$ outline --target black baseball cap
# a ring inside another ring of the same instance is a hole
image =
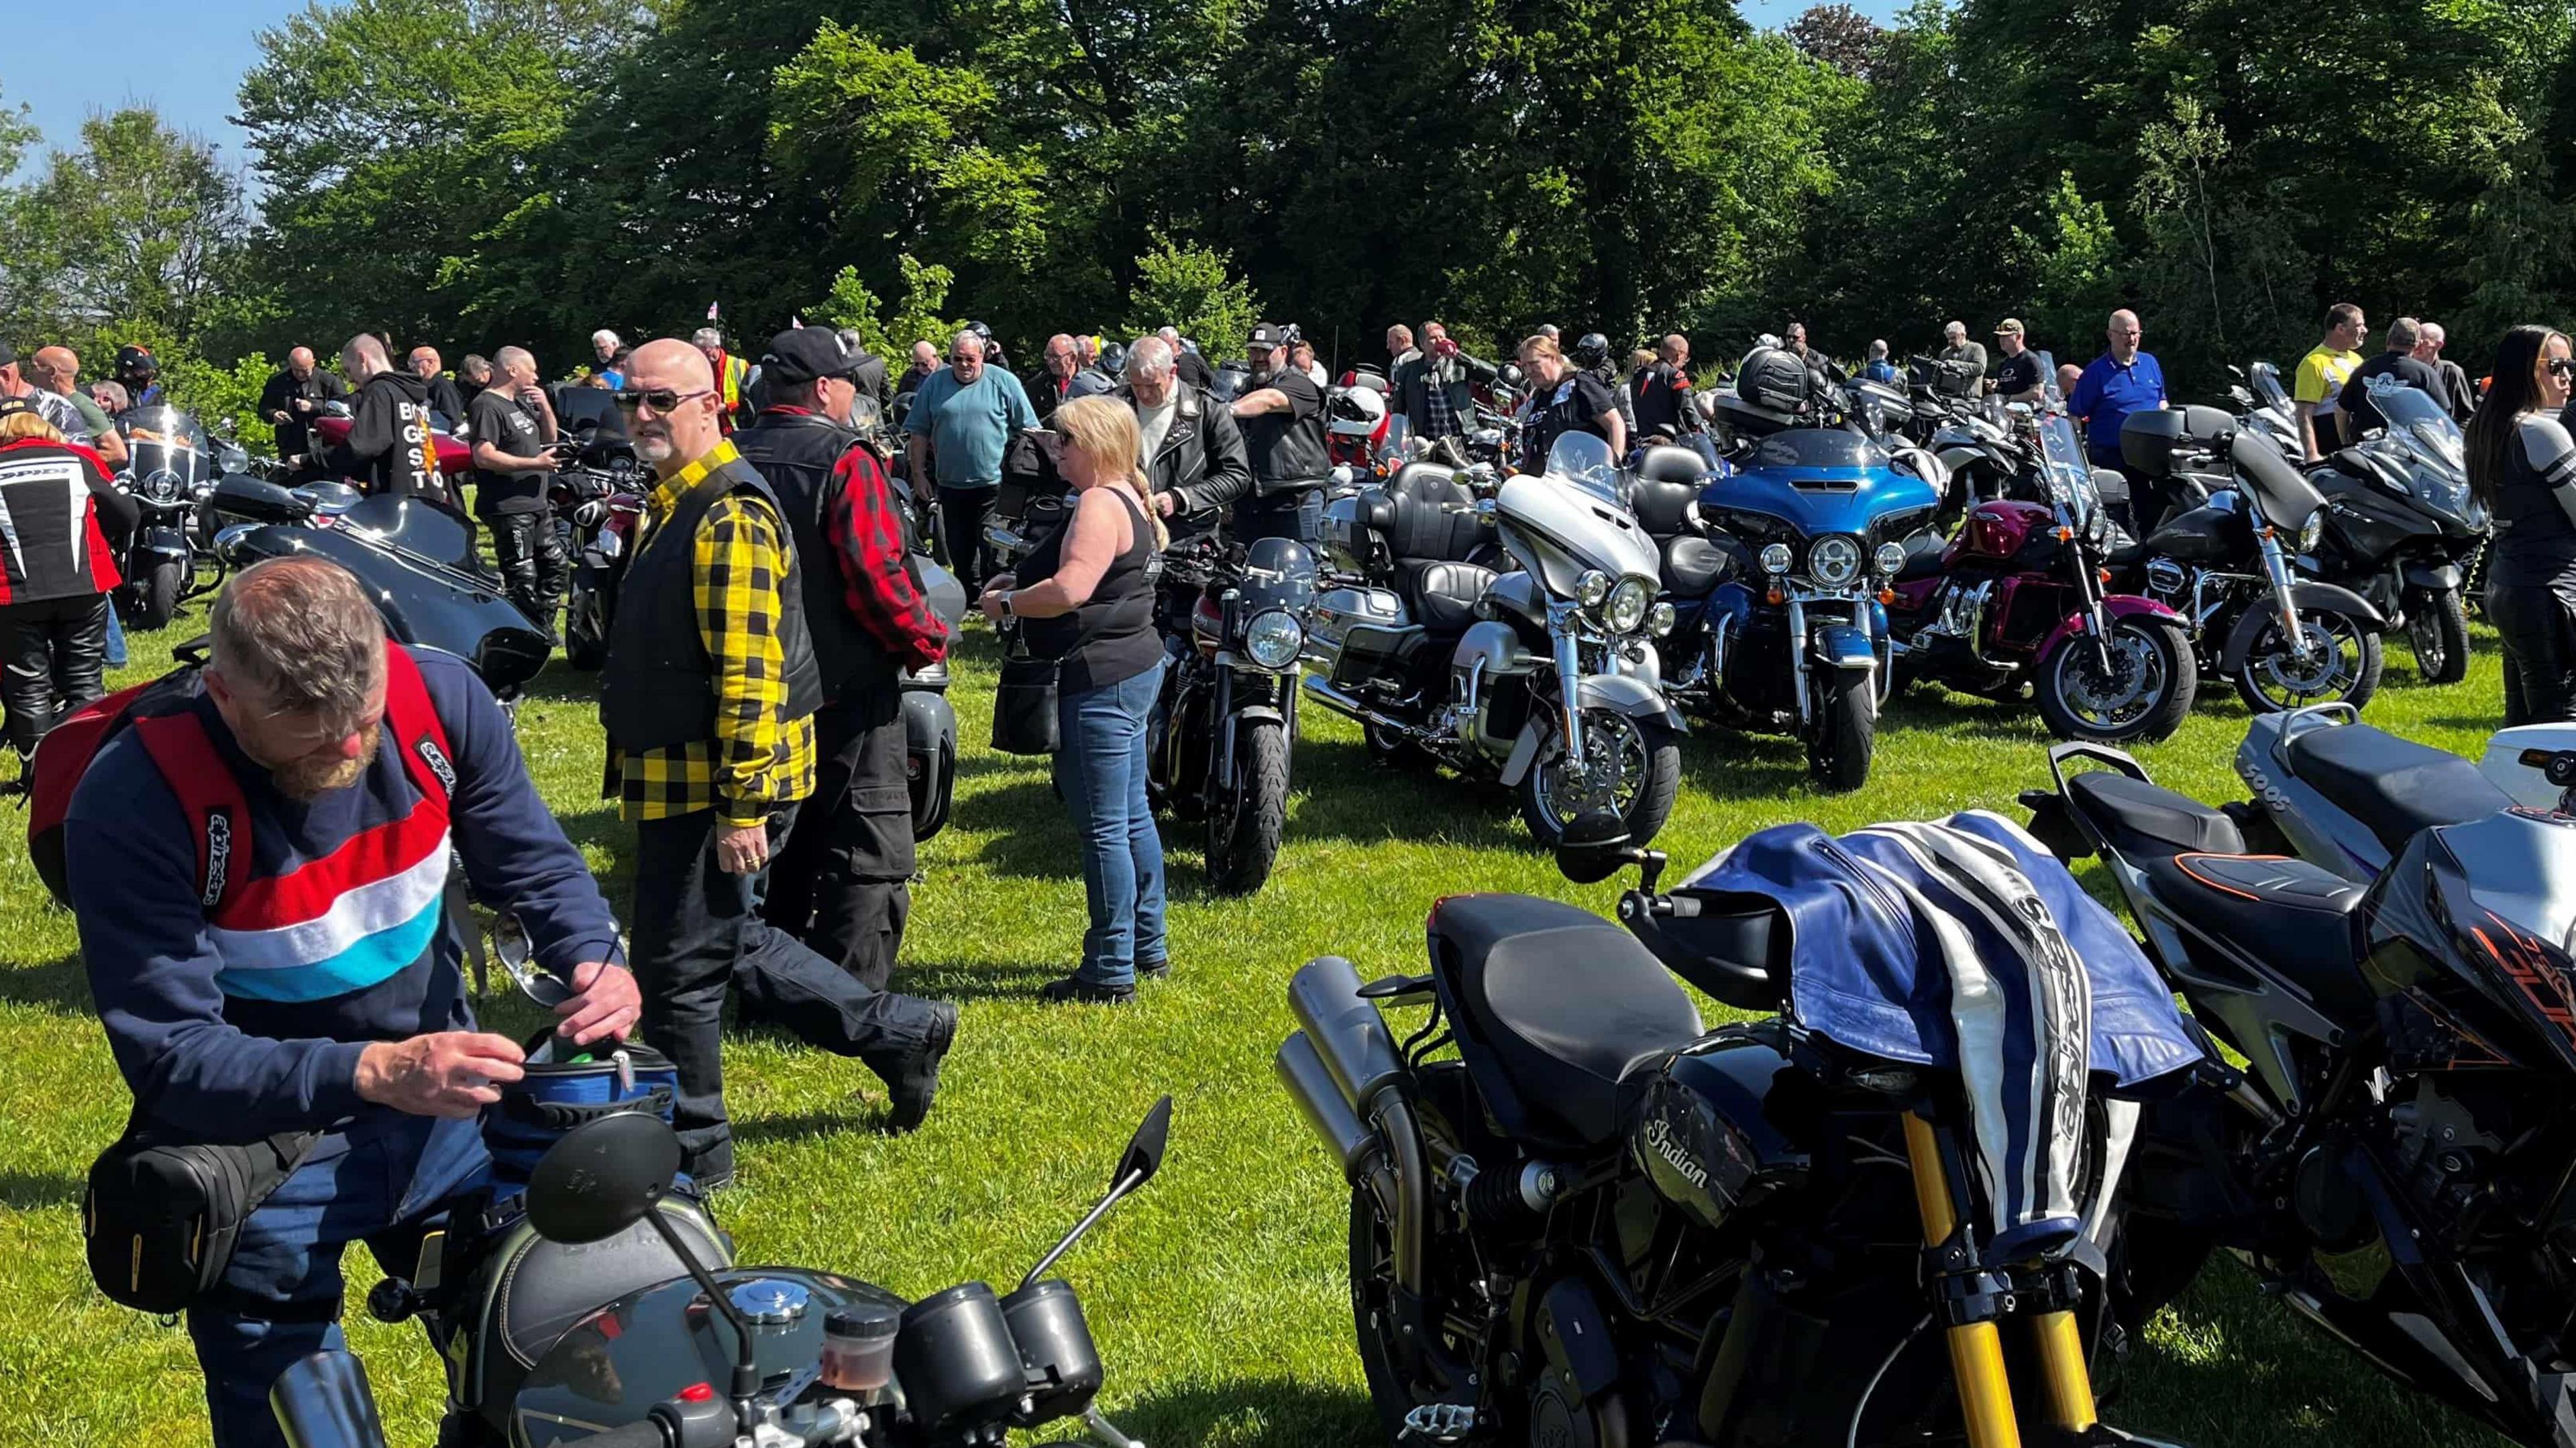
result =
[[[761,361],[764,372],[778,381],[794,385],[826,378],[846,377],[852,369],[852,360],[833,332],[819,327],[787,330],[772,338]]]
[[[1274,350],[1287,345],[1286,330],[1273,323],[1260,323],[1254,327],[1246,342],[1246,350]]]

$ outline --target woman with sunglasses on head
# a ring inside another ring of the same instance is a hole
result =
[[[2465,431],[2466,462],[2470,486],[2495,519],[2486,606],[2504,644],[2504,723],[2508,725],[2576,719],[2576,443],[2557,415],[2568,404],[2575,368],[2568,336],[2544,327],[2526,324],[2510,331],[2499,346],[2490,390]]]

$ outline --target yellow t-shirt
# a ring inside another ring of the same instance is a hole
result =
[[[2321,345],[2304,356],[2296,370],[2293,393],[2293,401],[2316,404],[2316,411],[2321,415],[2337,412],[2337,398],[2346,380],[2364,359],[2357,351],[2331,349]]]

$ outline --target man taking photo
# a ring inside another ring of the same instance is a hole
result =
[[[723,433],[715,374],[698,348],[663,338],[635,348],[621,397],[636,453],[654,472],[640,546],[626,564],[602,679],[601,715],[608,739],[610,790],[637,831],[632,960],[645,993],[644,1038],[678,1068],[675,1116],[688,1173],[710,1187],[730,1182],[736,1164],[721,1080],[720,1023],[729,988],[739,982],[745,1010],[827,1050],[863,1060],[889,1087],[889,1129],[909,1131],[926,1118],[957,1023],[956,1007],[876,991],[758,915],[772,859],[816,785],[816,715],[828,698],[806,617],[804,584],[779,499]]]
[[[278,455],[283,461],[305,456],[314,451],[310,433],[313,420],[325,411],[328,403],[345,399],[346,392],[337,376],[319,371],[313,350],[298,345],[290,351],[287,365],[267,380],[259,402],[260,415],[273,427]]]
[[[637,986],[619,961],[616,925],[591,873],[530,784],[509,721],[467,665],[446,655],[392,644],[358,580],[319,557],[264,561],[234,578],[213,603],[208,665],[151,690],[82,774],[63,829],[64,865],[91,992],[140,1127],[161,1141],[246,1145],[280,1133],[320,1133],[280,1187],[245,1218],[219,1285],[186,1310],[219,1448],[283,1445],[266,1391],[289,1364],[338,1340],[344,1248],[363,1240],[386,1270],[407,1276],[450,1201],[482,1183],[488,1165],[476,1117],[523,1073],[518,1042],[478,1030],[459,965],[458,935],[441,927],[452,844],[476,897],[514,912],[535,942],[535,962],[566,985],[555,1032],[576,1044],[620,1039],[639,1019]],[[228,851],[199,860],[209,793],[225,797]],[[185,778],[166,774],[162,751],[191,762]]]
[[[468,407],[476,481],[476,515],[491,532],[496,561],[511,599],[553,640],[557,613],[568,580],[569,563],[552,515],[548,492],[560,459],[552,449],[561,433],[553,406],[538,380],[537,363],[529,351],[513,346],[500,349],[494,361],[496,384],[478,393]]]

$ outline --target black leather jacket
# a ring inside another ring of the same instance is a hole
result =
[[[1161,447],[1148,460],[1149,483],[1154,492],[1175,492],[1179,498],[1176,514],[1182,515],[1229,508],[1252,492],[1253,480],[1242,430],[1228,408],[1202,389],[1175,382],[1177,412]],[[1121,385],[1112,394],[1133,408],[1137,406],[1133,386]]]

